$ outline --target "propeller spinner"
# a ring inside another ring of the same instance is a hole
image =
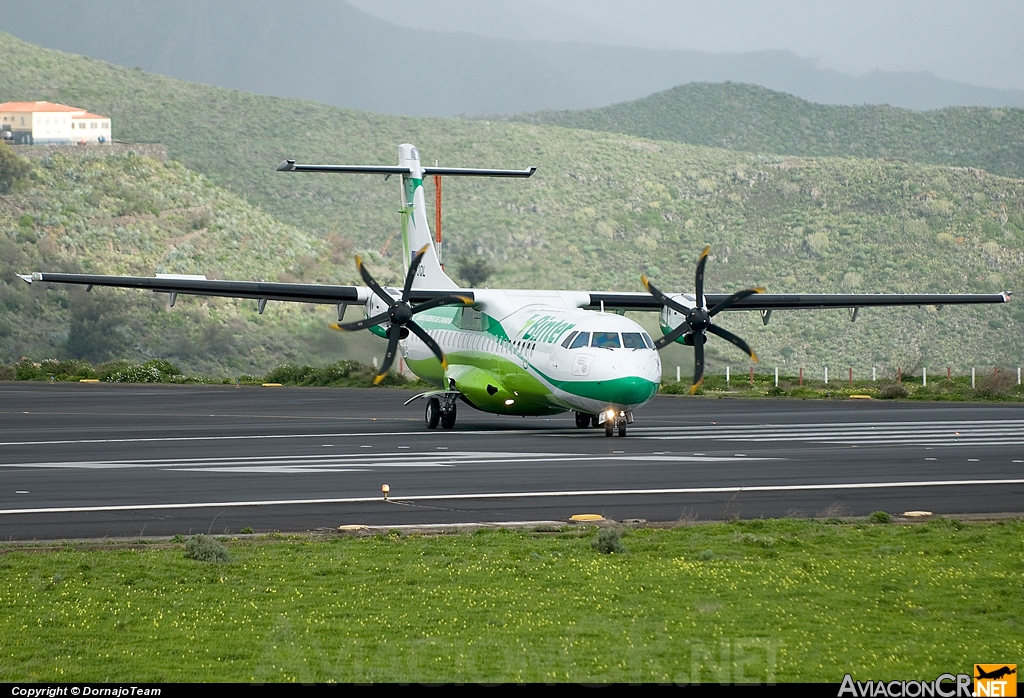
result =
[[[669,297],[654,286],[646,276],[642,276],[642,282],[649,293],[653,296],[665,307],[671,308],[684,317],[684,321],[677,327],[654,342],[656,349],[661,349],[685,335],[684,343],[693,345],[695,366],[693,383],[690,391],[693,395],[699,388],[704,378],[704,344],[707,340],[707,331],[718,336],[733,344],[749,355],[754,362],[758,360],[756,355],[744,340],[721,327],[710,322],[715,315],[752,294],[763,292],[764,288],[748,288],[733,294],[722,301],[709,310],[705,304],[704,291],[704,275],[706,263],[710,250],[709,246],[702,251],[696,270],[695,287],[696,302],[694,308],[688,308]]]
[[[387,330],[388,344],[384,359],[380,369],[373,382],[376,386],[383,380],[395,358],[399,341],[411,332],[419,337],[439,359],[443,369],[447,369],[447,363],[441,348],[429,334],[412,319],[415,314],[441,306],[452,305],[466,306],[473,304],[473,299],[467,296],[455,294],[440,296],[415,306],[410,305],[409,299],[412,285],[421,262],[428,246],[424,246],[415,255],[410,265],[400,299],[396,299],[382,289],[363,264],[360,256],[356,255],[356,264],[361,277],[375,294],[388,305],[388,310],[379,314],[356,322],[340,324],[332,323],[331,328],[340,331],[354,331],[369,328],[386,322],[391,324]]]

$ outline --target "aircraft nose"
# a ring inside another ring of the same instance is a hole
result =
[[[657,383],[639,376],[629,376],[612,381],[609,387],[608,397],[610,402],[619,405],[637,405],[645,403],[653,397],[659,388]]]

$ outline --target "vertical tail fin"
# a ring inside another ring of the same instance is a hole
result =
[[[407,273],[410,262],[417,251],[425,246],[428,248],[421,261],[419,270],[413,283],[414,288],[426,288],[439,290],[456,289],[460,287],[442,270],[428,222],[423,185],[425,171],[421,164],[418,149],[410,144],[401,144],[399,148],[399,167],[408,169],[410,173],[401,175],[402,195],[402,219],[403,271]]]

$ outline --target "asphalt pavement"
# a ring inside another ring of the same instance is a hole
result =
[[[562,521],[577,513],[596,513],[615,520],[641,519],[653,522],[792,516],[854,516],[882,510],[897,514],[920,510],[951,515],[1021,512],[1024,499],[1024,404],[992,404],[660,397],[639,411],[625,438],[604,436],[603,429],[576,429],[571,414],[548,418],[502,417],[480,413],[462,404],[454,431],[425,429],[422,401],[402,406],[413,393],[392,389],[363,389],[34,383],[0,383],[0,536],[14,540],[237,533],[241,530],[295,532],[358,524],[387,526],[448,523]],[[380,492],[385,483],[391,488],[387,502]]]

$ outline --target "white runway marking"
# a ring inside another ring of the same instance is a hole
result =
[[[857,483],[833,483],[784,485],[705,487],[689,488],[554,491],[403,496],[392,496],[389,500],[409,502],[457,500],[482,500],[536,498],[555,498],[596,496],[703,494],[795,491],[891,489],[920,488],[924,487],[1022,485],[1024,479],[994,479],[990,480],[959,480]],[[222,508],[383,502],[380,496],[366,497],[219,502],[65,507],[33,508],[0,510],[0,515],[103,512],[153,510]]]
[[[881,445],[885,444],[947,446],[980,445],[984,446],[1024,444],[1024,420],[980,420],[964,421],[816,424],[810,425],[776,424],[704,426],[694,427],[640,427],[633,430],[637,438],[660,440],[683,440],[706,439],[739,442],[810,442],[852,445]]]
[[[621,462],[746,462],[776,460],[772,458],[704,457],[661,454],[610,455],[545,452],[496,452],[450,451],[443,454],[387,454],[373,455],[364,453],[349,455],[327,456],[320,455],[166,459],[91,461],[72,461],[1,464],[0,468],[53,469],[158,469],[191,472],[210,472],[240,474],[359,472],[389,468],[451,468],[459,465],[543,462],[596,462],[600,461]]]

